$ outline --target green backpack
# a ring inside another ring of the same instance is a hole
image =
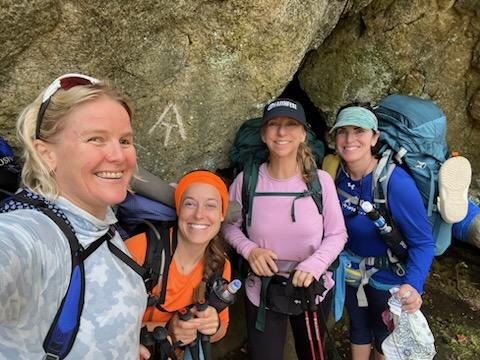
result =
[[[291,214],[292,221],[295,221],[295,214],[294,210],[295,200],[303,197],[312,196],[320,214],[323,210],[321,185],[318,177],[316,165],[311,170],[312,174],[311,181],[307,184],[307,188],[304,192],[280,193],[275,192],[269,193],[255,191],[258,179],[259,166],[268,159],[268,150],[260,135],[262,123],[262,118],[254,118],[248,120],[242,124],[236,134],[233,146],[229,152],[229,158],[233,166],[236,175],[243,171],[242,201],[244,221],[244,230],[251,225],[253,197],[258,196],[291,196],[295,198],[292,203]],[[307,143],[315,157],[316,163],[320,164],[324,156],[324,144],[319,140],[311,129],[307,127]]]

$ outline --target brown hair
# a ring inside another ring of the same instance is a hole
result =
[[[223,238],[219,233],[208,244],[204,254],[203,261],[204,265],[203,274],[203,278],[199,285],[194,289],[193,296],[193,303],[199,303],[203,300],[205,300],[206,294],[206,287],[208,280],[213,279],[217,275],[221,276],[227,257],[225,250],[225,242]]]

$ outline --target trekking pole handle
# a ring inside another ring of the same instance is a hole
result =
[[[200,299],[199,301],[195,306],[198,311],[202,312],[206,310],[207,310],[208,306],[208,301],[207,301],[204,299]],[[210,335],[201,334],[201,341],[210,341]]]
[[[189,308],[185,307],[177,311],[179,316],[179,319],[183,321],[187,321],[191,319],[192,318],[192,314]]]

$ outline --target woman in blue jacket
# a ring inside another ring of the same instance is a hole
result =
[[[370,265],[374,259],[387,259],[387,246],[381,237],[378,229],[361,208],[362,201],[370,201],[373,205],[372,186],[372,175],[377,166],[379,160],[375,155],[374,149],[379,137],[378,120],[374,110],[368,106],[354,104],[345,106],[338,112],[336,122],[331,130],[334,134],[336,150],[342,161],[342,165],[336,179],[336,183],[348,233],[348,240],[345,251],[349,261],[345,273],[346,288],[345,303],[350,319],[350,335],[352,359],[356,360],[369,359],[372,341],[374,346],[376,359],[383,359],[381,344],[389,334],[381,316],[382,312],[388,308],[387,301],[390,296],[389,289],[395,286],[399,286],[398,296],[403,304],[403,311],[414,312],[419,309],[422,303],[421,293],[434,255],[434,243],[431,230],[421,196],[412,177],[399,166],[395,167],[388,184],[387,194],[389,211],[395,225],[402,234],[408,246],[408,257],[404,264],[405,275],[400,276],[389,265],[376,268]]]

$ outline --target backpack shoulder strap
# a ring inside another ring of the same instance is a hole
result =
[[[309,191],[317,207],[319,214],[323,214],[323,201],[322,188],[319,177],[318,176],[317,168],[315,166],[312,168],[311,175],[311,179],[307,184],[307,188]]]
[[[39,196],[24,190],[17,194],[12,194],[10,199],[5,201],[5,204],[9,206],[11,210],[22,208],[26,208],[35,209],[47,216],[56,224],[65,235],[69,243],[72,265],[71,273],[68,288],[64,297],[46,336],[43,343],[43,347],[46,354],[44,359],[63,359],[67,356],[71,349],[75,340],[80,324],[80,317],[83,309],[85,289],[85,277],[83,261],[92,251],[87,254],[83,254],[83,249],[78,240],[66,216],[54,205],[43,199]],[[111,235],[109,230],[106,235],[92,244],[98,247],[101,241],[105,241],[106,237]]]
[[[176,248],[178,243],[177,234],[177,230],[176,226],[174,227],[161,229],[163,230],[163,237],[164,241],[162,241],[164,247],[163,251],[165,255],[165,260],[159,269],[158,282],[160,291],[156,303],[157,307],[162,306],[165,302],[165,300],[167,289],[169,270],[173,257]]]
[[[386,219],[386,223],[392,228],[389,234],[384,234],[382,237],[388,247],[389,252],[388,257],[389,260],[397,270],[393,270],[400,276],[404,275],[404,268],[398,262],[405,262],[406,258],[408,255],[408,247],[403,236],[395,223],[388,206],[388,184],[396,165],[392,158],[391,150],[387,150],[382,157],[374,172],[372,180],[373,197],[376,207],[382,216]]]
[[[165,301],[167,282],[169,269],[176,246],[177,242],[177,233],[175,227],[169,222],[152,222],[145,220],[136,226],[135,230],[137,234],[125,240],[126,245],[132,255],[133,254],[135,265],[131,266],[127,264],[143,277],[145,284],[146,290],[149,296],[147,306],[154,306],[164,311],[161,307]],[[120,256],[125,253],[121,252]]]
[[[341,160],[339,155],[335,154],[329,154],[324,157],[322,164],[322,170],[326,171],[331,177],[334,182],[336,181],[336,178],[341,166]]]
[[[242,195],[242,210],[244,221],[244,225],[245,229],[251,225],[252,217],[252,209],[253,199],[258,179],[259,165],[256,161],[252,160],[250,163],[245,166],[243,172]]]
[[[388,185],[390,177],[396,165],[392,159],[393,155],[391,150],[389,148],[383,152],[382,156],[373,172],[372,177],[372,193],[374,202],[377,206],[377,208],[384,208],[388,209],[387,194],[388,196]]]

